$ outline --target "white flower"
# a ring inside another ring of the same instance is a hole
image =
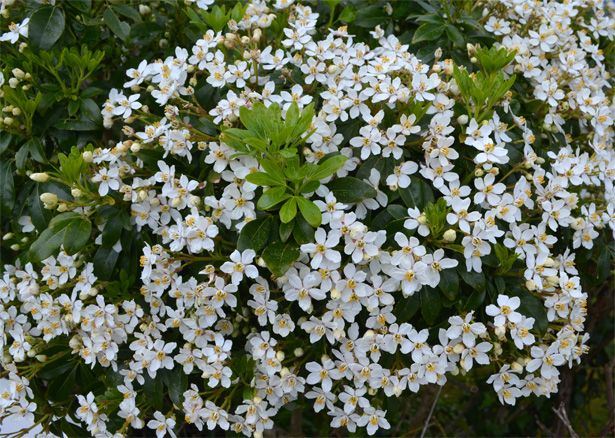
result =
[[[510,333],[515,345],[518,349],[522,349],[526,346],[531,345],[535,343],[535,336],[528,331],[533,328],[535,320],[534,318],[530,318],[522,317],[521,321],[517,323],[511,328]]]
[[[425,255],[421,260],[421,264],[417,266],[417,272],[420,276],[423,284],[436,288],[440,281],[440,271],[444,269],[455,268],[458,264],[457,260],[448,258],[444,258],[445,252],[441,249],[437,249],[434,253]]]
[[[256,278],[258,275],[258,270],[255,266],[251,264],[256,255],[252,249],[248,249],[242,252],[234,250],[229,257],[231,261],[223,263],[220,269],[224,272],[231,275],[231,280],[233,284],[239,284],[242,280],[244,275],[250,278]]]
[[[559,353],[559,343],[554,341],[548,348],[545,346],[533,346],[531,349],[532,360],[527,363],[526,368],[528,372],[532,372],[540,368],[541,376],[547,379],[553,378],[559,375],[559,372],[556,367],[564,364],[565,360],[562,354]]]
[[[8,41],[12,44],[16,43],[20,36],[28,37],[28,30],[30,18],[28,17],[18,24],[14,23],[10,23],[8,27],[10,31],[5,33],[0,36],[0,41]]]
[[[510,297],[500,294],[497,298],[497,306],[491,304],[486,307],[486,313],[490,316],[494,317],[494,324],[499,327],[503,327],[508,322],[515,323],[515,324],[520,322],[522,318],[521,314],[515,311],[520,305],[520,301],[519,297]]]
[[[176,438],[176,436],[172,429],[175,427],[175,421],[172,417],[166,418],[161,412],[157,411],[154,414],[154,418],[147,423],[147,427],[151,429],[155,430],[157,438],[161,438],[166,436],[167,434],[174,438]]]
[[[468,347],[473,347],[475,344],[476,337],[483,335],[487,331],[485,325],[479,322],[472,322],[474,312],[470,312],[463,319],[459,316],[453,316],[448,319],[448,323],[452,325],[447,329],[446,333],[449,339],[453,340],[461,337],[462,342]]]
[[[109,169],[102,167],[98,171],[91,180],[96,183],[100,183],[98,189],[100,196],[106,196],[110,189],[116,191],[119,189],[121,180],[119,178],[119,169],[114,167]]]
[[[315,362],[308,362],[306,365],[306,369],[311,373],[306,377],[306,382],[311,385],[316,385],[314,384],[320,383],[323,391],[328,392],[332,389],[332,380],[330,376],[330,371],[334,369],[335,365],[334,362],[327,358],[322,364]]]
[[[385,429],[390,429],[390,423],[385,419],[386,411],[378,410],[370,406],[364,410],[363,415],[357,419],[357,425],[362,427],[367,425],[366,429],[369,436],[374,435],[379,428]]]
[[[310,254],[312,258],[310,265],[313,269],[326,268],[331,269],[339,266],[341,259],[341,254],[332,248],[337,247],[341,236],[338,230],[333,230],[328,233],[322,228],[318,228],[314,234],[315,243],[311,244],[303,244],[300,248],[303,253]]]

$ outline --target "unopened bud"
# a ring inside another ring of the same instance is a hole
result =
[[[303,356],[304,354],[304,350],[301,348],[299,347],[294,349],[294,356],[298,358]]]
[[[18,68],[13,68],[12,71],[12,75],[18,79],[24,79],[25,75],[24,71]]]
[[[72,188],[71,191],[71,195],[76,198],[78,198],[82,196],[82,191],[80,189],[76,188]]]
[[[468,123],[469,119],[467,115],[463,114],[464,115],[460,115],[457,119],[457,121],[461,126],[465,125]]]
[[[90,151],[84,151],[82,155],[83,160],[87,163],[91,163],[93,160],[93,153]]]
[[[40,195],[40,200],[45,204],[45,208],[49,209],[53,208],[57,205],[58,199],[57,195],[53,193],[47,192]]]
[[[456,239],[456,234],[455,230],[451,229],[449,229],[445,231],[443,235],[443,239],[447,242],[454,242]]]
[[[427,223],[427,219],[424,213],[421,213],[417,219],[417,222],[422,225],[428,224]]]

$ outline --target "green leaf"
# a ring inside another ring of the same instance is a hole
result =
[[[294,221],[289,222],[285,224],[286,223],[280,223],[279,226],[279,235],[282,242],[286,242],[292,233],[292,232],[294,228]]]
[[[74,254],[84,247],[89,241],[92,229],[92,226],[90,221],[82,217],[70,223],[66,228],[65,237],[63,243],[65,252],[70,255]]]
[[[455,300],[458,294],[459,290],[459,277],[455,269],[446,269],[440,272],[441,280],[438,286],[444,296],[449,300]]]
[[[352,6],[348,5],[341,12],[338,17],[339,20],[346,23],[350,23],[354,21],[356,17],[356,11]]]
[[[129,35],[130,31],[130,27],[128,23],[121,21],[111,7],[107,7],[103,14],[103,19],[105,23],[114,34],[122,40],[126,40]]]
[[[466,301],[463,307],[466,311],[476,310],[485,300],[486,293],[485,289],[474,289]]]
[[[316,228],[321,225],[322,219],[322,214],[319,208],[311,201],[302,197],[296,197],[297,202],[301,213],[303,217],[312,227]]]
[[[315,230],[302,216],[297,216],[295,219],[292,234],[296,242],[301,245],[302,244],[313,242],[314,238]]]
[[[458,28],[448,23],[445,28],[446,33],[449,39],[453,42],[455,46],[461,48],[465,48],[465,40],[463,35]]]
[[[47,389],[47,395],[50,400],[57,401],[66,400],[76,383],[76,377],[78,366],[78,362],[70,362],[71,367],[68,373],[60,375],[55,378],[50,380]]]
[[[286,187],[275,187],[264,191],[262,195],[259,199],[257,203],[257,207],[262,210],[266,210],[270,209],[285,200],[292,196],[286,192]]]
[[[188,387],[188,378],[182,370],[170,370],[164,369],[159,371],[161,380],[167,388],[169,397],[175,406],[181,406],[183,399],[183,394]]]
[[[426,322],[430,325],[435,323],[440,312],[442,307],[440,294],[437,289],[432,288],[428,287],[424,287],[418,292],[420,296],[421,308],[421,314]]]
[[[347,157],[342,155],[335,155],[324,160],[318,163],[316,171],[315,171],[308,175],[309,179],[312,180],[319,181],[328,177],[336,173],[344,164],[347,160]]]
[[[240,251],[250,248],[256,251],[260,251],[266,244],[269,240],[273,232],[275,219],[271,216],[264,216],[266,217],[259,218],[249,222],[242,228],[238,236],[237,247]]]
[[[249,182],[259,186],[276,186],[283,185],[285,181],[280,181],[264,172],[255,172],[247,175],[245,179]]]
[[[300,253],[298,247],[293,243],[288,242],[286,243],[276,242],[265,249],[262,255],[268,269],[275,275],[279,277],[285,274],[290,267],[299,257]]]
[[[31,16],[28,28],[29,30],[28,35],[31,46],[37,49],[48,50],[56,43],[64,31],[65,25],[65,19],[63,11],[57,6],[43,6],[35,11]]]
[[[2,161],[0,164],[0,218],[7,217],[5,218],[10,218],[14,205],[15,195],[13,170],[11,164],[7,161]]]
[[[344,177],[335,179],[327,184],[329,188],[334,194],[338,201],[344,203],[356,203],[368,198],[375,198],[377,194],[376,190],[366,182],[354,177]]]
[[[35,242],[33,242],[30,248],[30,252],[34,260],[41,261],[56,253],[63,244],[65,251],[69,254],[73,254],[82,248],[88,241],[90,237],[92,227],[90,221],[86,218],[75,212],[66,212],[54,217],[50,222],[48,228],[41,233]]]
[[[486,281],[484,273],[480,273],[472,271],[473,272],[468,272],[465,268],[465,266],[460,266],[457,270],[464,282],[476,290],[485,292],[486,286]]]
[[[97,251],[94,256],[93,261],[94,267],[94,271],[95,275],[101,279],[105,280],[109,280],[111,277],[119,256],[119,253],[112,249],[107,247],[101,246]]]
[[[434,197],[432,189],[429,186],[423,179],[413,176],[412,175],[410,185],[406,188],[399,188],[398,191],[402,200],[407,207],[417,208],[422,211],[428,203],[434,203]]]
[[[297,199],[301,198],[292,197],[285,202],[282,206],[279,213],[280,218],[282,223],[286,224],[293,220],[297,213]]]
[[[438,24],[426,22],[420,25],[416,30],[413,36],[412,40],[412,44],[414,44],[425,41],[431,41],[435,40],[441,36],[444,31],[444,27],[442,24]]]

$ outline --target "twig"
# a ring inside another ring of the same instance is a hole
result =
[[[568,416],[566,412],[564,403],[561,403],[558,409],[552,408],[553,411],[559,418],[566,427],[572,438],[579,438],[579,436],[574,430],[568,418]]]
[[[420,438],[424,437],[429,425],[432,416],[435,409],[436,404],[438,400],[443,387],[443,386],[444,385],[440,386],[432,405],[429,413],[424,424],[424,426],[420,436]]]

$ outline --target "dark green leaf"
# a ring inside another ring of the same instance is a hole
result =
[[[315,230],[302,216],[296,216],[292,233],[295,240],[299,245],[308,243],[313,242]]]
[[[101,246],[97,251],[94,256],[93,261],[94,267],[94,271],[95,275],[101,279],[106,280],[110,279],[112,275],[114,269],[118,258],[120,254],[111,248]]]
[[[2,161],[0,164],[0,216],[9,218],[13,209],[15,197],[14,182],[13,172],[11,164],[7,161]]]
[[[82,217],[70,223],[66,228],[66,234],[63,242],[64,248],[67,254],[71,255],[82,249],[88,242],[91,234],[92,226],[90,221]]]
[[[242,229],[238,236],[237,247],[240,251],[250,248],[256,251],[260,251],[270,239],[273,231],[275,219],[271,216],[267,216],[248,222]]]
[[[31,46],[37,49],[48,50],[53,46],[63,33],[65,26],[65,20],[63,11],[57,6],[43,6],[35,11],[31,16],[28,28],[29,30],[28,35]]]
[[[327,185],[334,194],[338,201],[344,203],[356,203],[368,198],[375,198],[377,194],[376,190],[366,182],[354,177],[344,177],[335,179],[328,183]]]
[[[469,273],[464,266],[461,266],[457,269],[464,282],[476,290],[483,291],[484,293],[486,286],[486,282],[484,273],[478,273],[473,271]]]
[[[444,296],[448,299],[452,301],[457,297],[459,290],[459,278],[457,273],[455,269],[446,269],[440,272],[441,280],[439,284],[439,288]]]
[[[413,208],[415,207],[422,211],[428,203],[433,203],[434,199],[433,191],[425,181],[419,177],[411,176],[411,184],[406,188],[400,188],[398,191],[405,205]]]
[[[426,22],[420,25],[416,30],[413,36],[412,40],[412,44],[414,44],[425,41],[431,41],[435,40],[441,36],[444,31],[444,27],[440,24]]]
[[[129,35],[130,31],[130,27],[128,23],[121,21],[111,7],[107,7],[103,14],[103,19],[105,23],[114,34],[122,40],[126,40]]]
[[[276,242],[265,249],[262,256],[269,270],[275,275],[279,277],[285,274],[290,267],[299,257],[300,253],[298,248],[295,244],[288,242],[286,243]]]
[[[424,319],[427,323],[431,325],[435,323],[442,307],[440,294],[437,289],[432,288],[428,287],[423,287],[420,291],[416,292],[420,295],[421,309],[421,313]]]

